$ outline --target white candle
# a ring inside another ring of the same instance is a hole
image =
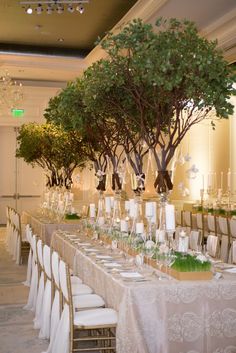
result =
[[[157,229],[156,232],[156,242],[163,243],[165,242],[165,230],[163,230]]]
[[[175,210],[174,205],[167,204],[165,207],[166,226],[166,230],[168,231],[169,230],[175,230]]]
[[[153,208],[153,202],[146,202],[145,207],[145,214],[147,218],[150,217],[152,217],[154,212],[152,211],[154,211]]]
[[[140,223],[136,223],[136,234],[142,234],[144,231],[144,225],[141,221]]]
[[[115,207],[114,206],[114,197],[112,195],[110,198],[111,208]]]
[[[155,202],[153,202],[153,215],[151,221],[152,224],[156,224],[157,222],[157,203]]]
[[[111,213],[111,201],[110,197],[105,197],[105,209],[106,213]]]
[[[99,217],[97,221],[97,224],[100,226],[104,225],[105,221],[104,217]]]
[[[129,202],[129,209],[130,217],[134,218],[135,216],[135,201],[134,199],[130,199]]]
[[[121,220],[120,224],[120,228],[121,232],[123,232],[127,233],[128,231],[128,222],[125,220]]]
[[[71,207],[71,213],[74,214],[75,214],[75,208],[73,207]]]
[[[223,172],[221,172],[221,178],[220,187],[223,191]]]
[[[95,204],[91,203],[90,206],[90,218],[94,218],[96,213]]]
[[[131,201],[127,200],[125,202],[125,210],[128,211],[129,211],[130,207],[130,202]]]
[[[208,175],[208,188],[211,188],[212,186],[212,175],[210,172]]]
[[[69,200],[73,202],[74,198],[74,194],[70,192],[69,195]]]
[[[189,240],[188,236],[185,235],[187,234],[183,231],[181,231],[180,234],[178,248],[179,253],[180,252],[184,252],[185,254],[188,250],[188,246]]]
[[[227,175],[227,183],[228,189],[231,189],[231,173],[229,168]]]

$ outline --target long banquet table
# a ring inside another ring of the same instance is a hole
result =
[[[58,222],[57,223],[50,220],[33,212],[33,213],[26,211],[24,211],[22,215],[22,222],[25,224],[30,224],[31,227],[34,233],[35,234],[39,236],[47,245],[50,245],[51,241],[52,233],[56,230],[58,229],[72,231],[78,228],[78,220],[66,220]]]
[[[179,281],[172,279],[165,279],[159,280],[155,274],[145,282],[126,282],[120,276],[109,271],[100,263],[96,261],[94,256],[88,256],[80,246],[67,237],[65,233],[58,231],[54,231],[52,239],[52,245],[82,279],[85,283],[92,287],[95,293],[102,295],[108,306],[117,310],[119,314],[117,329],[117,353],[236,353],[236,274],[224,274],[222,278],[208,281]]]

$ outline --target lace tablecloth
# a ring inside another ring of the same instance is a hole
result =
[[[53,245],[82,279],[87,284],[93,288],[94,292],[103,296],[108,306],[117,310],[119,314],[117,329],[117,353],[236,353],[236,275],[225,274],[223,278],[218,280],[214,279],[210,281],[181,281],[155,278],[147,282],[139,283],[128,283],[106,271],[103,267],[79,250],[69,240],[64,239],[62,235],[55,232],[52,241]]]
[[[23,223],[28,224],[32,227],[33,232],[43,240],[46,244],[50,246],[51,242],[52,234],[54,231],[59,229],[64,230],[72,231],[77,229],[78,227],[78,221],[70,221],[70,220],[58,223],[54,223],[42,218],[38,215],[25,211],[24,210],[22,217],[22,219]]]

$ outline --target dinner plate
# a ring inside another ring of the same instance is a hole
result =
[[[113,258],[111,256],[107,255],[96,255],[97,260],[98,259],[105,260],[110,260]]]
[[[141,278],[139,279],[144,278],[140,273],[136,272],[122,272],[121,271],[120,276],[124,278],[128,278],[132,279],[132,278],[134,279],[139,278]]]
[[[103,263],[104,266],[110,268],[121,267],[121,264],[114,262],[106,262],[108,263]]]

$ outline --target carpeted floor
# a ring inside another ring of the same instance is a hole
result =
[[[24,310],[23,307],[26,304],[28,295],[29,288],[24,286],[22,283],[26,278],[26,265],[18,266],[12,261],[5,247],[5,229],[0,227],[0,353],[39,353],[43,351],[47,348],[48,344],[47,342],[38,338],[38,330],[33,330],[33,320],[34,314],[30,311]]]

